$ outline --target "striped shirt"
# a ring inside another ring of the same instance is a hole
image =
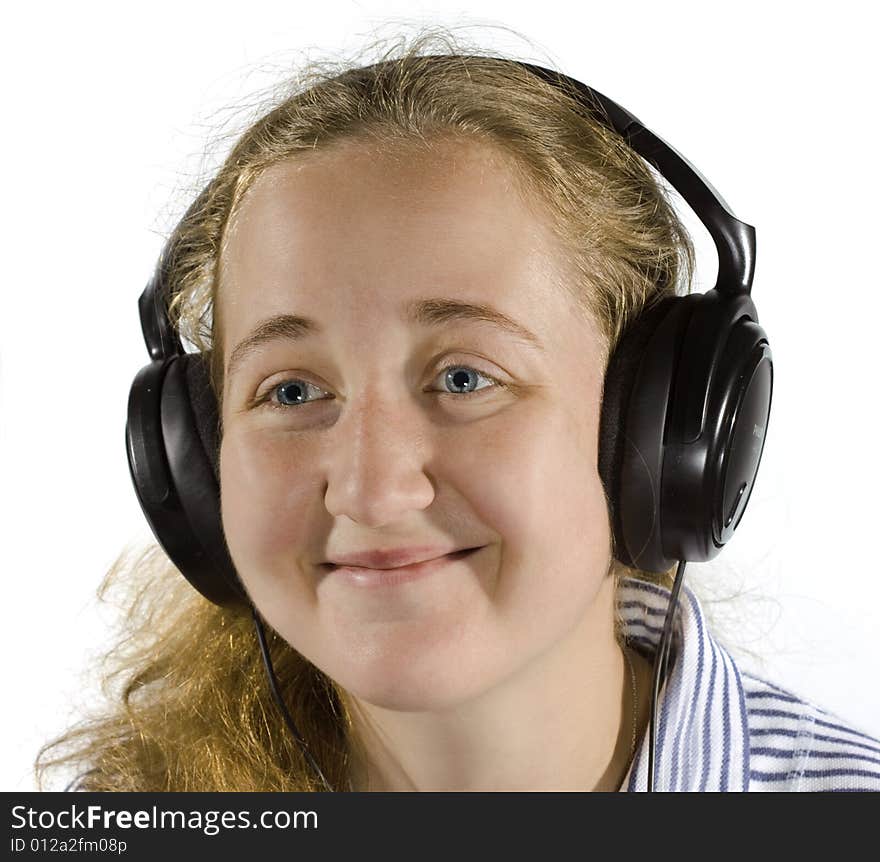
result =
[[[683,582],[673,626],[667,678],[658,698],[654,790],[670,791],[880,791],[880,741],[788,691],[743,671],[709,632],[698,600]],[[616,596],[627,643],[652,662],[661,638],[670,590],[630,578],[623,578]],[[648,730],[636,750],[620,791],[647,791]]]

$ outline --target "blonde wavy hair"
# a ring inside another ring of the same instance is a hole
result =
[[[280,100],[245,131],[172,236],[176,250],[167,267],[174,295],[168,311],[181,336],[210,356],[211,382],[219,403],[222,396],[222,353],[212,315],[225,230],[253,181],[270,165],[352,138],[389,148],[430,147],[442,137],[492,144],[507,155],[521,187],[546,205],[575,275],[568,286],[580,307],[602,327],[608,359],[631,320],[665,296],[691,291],[695,255],[692,242],[663,189],[643,160],[617,135],[595,119],[570,92],[548,84],[516,64],[494,58],[436,28],[387,49],[369,70],[347,63],[311,62],[287,84]],[[75,773],[77,789],[100,791],[323,791],[286,727],[270,693],[248,609],[224,609],[211,604],[188,584],[158,545],[120,554],[97,591],[100,601],[117,594],[125,613],[116,646],[107,654],[101,675],[108,706],[40,748],[34,767],[38,788],[45,789],[46,774],[62,767]],[[341,688],[267,627],[269,649],[283,697],[300,732],[333,788],[347,786],[352,753],[359,744],[351,731],[351,702]],[[659,576],[623,566],[612,559],[609,572],[671,585],[674,569]]]

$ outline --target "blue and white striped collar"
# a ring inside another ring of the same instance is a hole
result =
[[[698,601],[685,582],[682,586],[674,621],[667,680],[659,695],[657,744],[655,750],[655,791],[744,791],[749,789],[749,731],[745,694],[740,674],[731,656],[710,635]],[[660,642],[670,594],[667,589],[631,578],[623,578],[618,586],[617,600],[627,642],[652,662]],[[620,791],[647,791],[648,734],[647,729],[636,750],[633,760]]]

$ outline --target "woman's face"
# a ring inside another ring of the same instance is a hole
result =
[[[483,146],[448,143],[430,157],[364,153],[351,141],[265,171],[245,196],[222,259],[218,313],[225,369],[221,458],[222,517],[231,557],[255,605],[273,628],[310,661],[356,697],[392,710],[449,709],[492,688],[593,622],[611,555],[608,515],[597,468],[597,440],[602,384],[602,340],[560,287],[561,257],[540,210],[522,200],[500,155]],[[393,584],[366,583],[327,564],[343,554],[401,548],[423,549],[423,556],[479,547],[464,558],[447,559],[419,579]],[[594,634],[606,637],[611,620]]]

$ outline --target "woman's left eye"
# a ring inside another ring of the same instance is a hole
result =
[[[442,396],[453,396],[459,399],[471,397],[486,389],[505,388],[507,386],[496,378],[468,365],[458,364],[450,364],[438,371],[434,379],[442,378],[442,384],[449,387],[450,391],[439,391]],[[329,400],[321,398],[306,400],[306,394],[311,389],[321,393],[325,391],[300,377],[285,380],[269,389],[262,397],[257,399],[256,406],[267,406],[274,409],[288,409],[304,405],[313,400]],[[297,400],[293,403],[281,401],[281,397],[286,398],[291,397]],[[489,385],[480,386],[480,380],[489,381]]]
[[[455,395],[459,397],[468,397],[487,388],[504,387],[504,384],[495,378],[467,365],[453,364],[447,366],[439,371],[437,376],[442,377],[443,383],[451,388],[468,387],[465,392],[441,392],[442,395]],[[490,386],[479,387],[477,378],[482,378],[491,382]]]

